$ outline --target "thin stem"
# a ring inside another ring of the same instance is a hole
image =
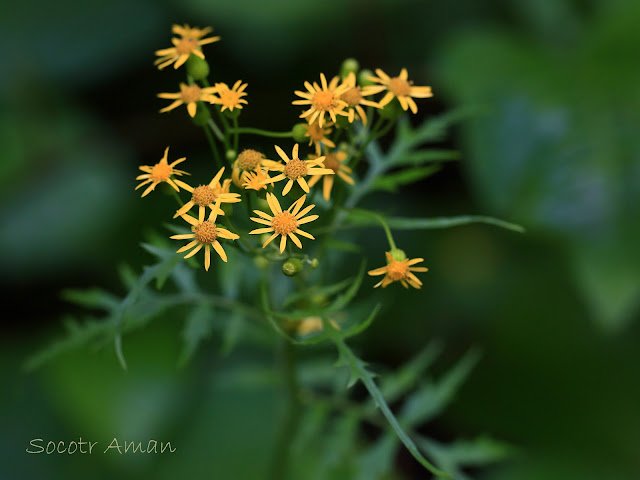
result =
[[[223,142],[224,136],[223,134],[217,125],[213,120],[214,119],[209,118],[208,123],[211,129],[219,140]]]
[[[392,250],[398,249],[397,248],[393,238],[391,231],[385,219],[380,215],[374,212],[368,210],[356,208],[352,208],[348,210],[355,212],[371,216],[380,222],[384,230],[391,249]]]
[[[281,338],[280,343],[280,359],[284,382],[285,389],[287,397],[285,418],[278,436],[275,446],[275,453],[272,466],[270,470],[269,479],[274,480],[281,480],[287,477],[287,472],[291,454],[292,440],[297,430],[302,411],[300,397],[300,389],[297,378],[297,361],[293,344],[285,338]]]
[[[220,158],[215,142],[211,133],[206,127],[203,127],[206,136],[214,157],[216,164],[217,168],[222,168],[223,165]]]
[[[239,141],[238,122],[238,117],[234,115],[233,120],[233,130],[230,131],[232,131],[234,135],[233,144],[233,148],[236,153],[238,150]]]
[[[384,119],[381,117],[379,117],[374,126],[370,131],[365,141],[360,148],[357,153],[350,166],[355,169],[355,168],[361,159],[364,153],[370,142],[377,138],[377,133],[381,126]]]
[[[289,138],[293,137],[292,131],[282,132],[275,132],[256,128],[246,127],[238,128],[235,124],[234,127],[230,132],[236,134],[251,134],[260,135],[268,137],[283,138]]]

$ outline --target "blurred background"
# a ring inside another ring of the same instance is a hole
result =
[[[381,68],[393,76],[405,66],[416,85],[432,85],[435,98],[420,102],[413,124],[460,106],[479,107],[479,113],[453,127],[446,144],[460,151],[462,160],[398,195],[368,197],[362,204],[402,216],[492,215],[527,227],[523,235],[483,225],[396,234],[398,243],[410,257],[425,257],[424,289],[405,293],[394,285],[379,294],[388,307],[356,345],[364,358],[388,369],[401,364],[435,337],[445,344],[443,370],[472,345],[482,348],[483,358],[444,415],[424,428],[441,440],[486,434],[518,446],[519,456],[473,473],[476,478],[496,480],[571,479],[640,479],[640,327],[639,323],[640,275],[640,2],[620,0],[457,0],[450,2],[391,0],[305,2],[298,0],[216,2],[203,0],[57,2],[31,0],[1,5],[0,115],[0,278],[4,310],[0,369],[4,386],[1,398],[0,477],[10,479],[45,478],[261,478],[276,427],[272,414],[278,399],[274,389],[233,387],[223,380],[229,367],[273,363],[272,357],[241,348],[224,358],[214,337],[186,367],[178,368],[182,319],[174,312],[124,339],[130,370],[123,374],[109,345],[62,355],[33,373],[22,369],[28,357],[64,334],[63,315],[83,312],[61,300],[61,289],[97,286],[123,294],[115,267],[125,261],[138,271],[154,259],[138,245],[153,230],[165,236],[166,205],[133,191],[138,166],[157,163],[168,144],[173,158],[188,156],[194,176],[207,176],[207,145],[202,131],[190,123],[183,108],[161,115],[157,111],[167,104],[155,94],[176,91],[183,72],[154,69],[154,50],[169,47],[171,24],[212,25],[222,41],[204,48],[214,79],[232,84],[238,78],[248,83],[249,103],[242,115],[243,125],[288,131],[300,110],[290,104],[303,81],[337,73],[343,58],[356,57],[364,68]],[[179,448],[178,454],[151,456],[27,455],[29,439],[110,441],[113,437],[167,440]],[[366,248],[370,269],[383,264],[384,236],[377,230]],[[426,478],[407,459],[406,478]]]

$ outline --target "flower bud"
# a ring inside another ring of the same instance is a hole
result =
[[[207,125],[208,121],[210,118],[210,112],[208,107],[201,102],[197,102],[196,113],[192,120],[195,125],[203,127]]]
[[[297,123],[292,129],[292,132],[293,138],[296,142],[301,143],[309,140],[309,137],[305,136],[307,132],[306,124],[301,123]]]
[[[269,260],[264,257],[259,255],[259,256],[254,257],[253,261],[255,266],[260,269],[262,270],[266,269],[269,265],[270,264]]]
[[[359,72],[358,77],[358,84],[361,86],[366,86],[373,85],[376,83],[368,79],[374,75],[372,71],[367,69],[364,69]]]
[[[316,258],[314,258],[309,261],[311,268],[317,268],[319,265],[319,260]]]
[[[359,63],[356,59],[352,58],[348,58],[343,61],[340,72],[340,77],[344,79],[351,73],[357,74],[359,67]]]
[[[228,149],[225,154],[226,158],[229,163],[233,163],[237,158],[237,153],[235,150],[231,149]]]
[[[203,59],[196,55],[192,54],[188,58],[186,64],[187,72],[193,79],[198,81],[206,79],[210,73],[210,69],[208,63]]]
[[[284,262],[282,266],[282,272],[287,276],[291,277],[296,275],[302,271],[304,267],[303,263],[300,259],[296,258],[290,258]]]
[[[389,253],[396,261],[400,262],[406,259],[407,258],[405,253],[403,250],[395,248],[396,249],[392,249]]]

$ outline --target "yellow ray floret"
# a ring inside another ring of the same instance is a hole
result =
[[[140,166],[139,169],[146,173],[137,176],[135,180],[143,180],[136,188],[136,190],[145,185],[150,184],[145,190],[142,195],[142,198],[153,190],[160,182],[165,182],[177,191],[180,191],[179,187],[185,188],[190,188],[187,184],[171,177],[181,175],[189,175],[185,171],[174,169],[176,165],[186,160],[186,156],[168,164],[167,158],[169,147],[167,147],[161,160],[156,164],[152,166]]]
[[[299,229],[299,226],[308,223],[317,219],[319,215],[304,216],[308,213],[316,206],[312,204],[300,210],[306,199],[306,195],[304,195],[290,206],[287,210],[283,211],[275,195],[267,193],[266,198],[273,215],[270,215],[261,211],[255,210],[253,211],[261,218],[251,217],[251,220],[267,226],[266,228],[259,228],[248,233],[253,234],[273,233],[263,245],[264,249],[276,236],[281,235],[280,248],[281,254],[286,246],[287,238],[290,238],[297,247],[302,249],[302,245],[297,235],[311,239],[315,239],[312,235]]]
[[[216,225],[217,212],[213,210],[206,221],[196,219],[187,214],[181,217],[191,225],[192,234],[184,234],[174,235],[169,238],[180,240],[192,239],[194,240],[177,250],[177,254],[193,248],[184,258],[188,258],[194,255],[201,250],[204,245],[205,251],[205,271],[209,269],[211,257],[210,248],[213,247],[223,261],[227,263],[227,256],[218,239],[224,239],[235,240],[240,236]]]
[[[296,100],[291,103],[295,105],[308,105],[310,108],[301,114],[299,118],[306,118],[309,123],[314,123],[318,118],[318,123],[321,128],[325,122],[325,114],[329,115],[335,124],[337,115],[349,115],[342,110],[349,105],[339,97],[350,88],[347,84],[338,86],[339,78],[335,76],[328,85],[325,75],[321,73],[321,86],[314,82],[313,85],[308,82],[303,83],[308,91],[295,91],[296,95],[303,98],[303,100]]]
[[[324,127],[320,127],[318,120],[314,122],[303,126],[306,130],[305,137],[309,137],[309,146],[315,145],[315,150],[317,155],[320,155],[321,151],[321,144],[328,147],[335,148],[335,143],[327,137],[332,131],[331,127],[335,124],[332,122],[325,122]]]
[[[378,103],[366,99],[363,97],[377,93],[377,86],[369,86],[362,88],[356,85],[356,78],[355,73],[351,72],[347,76],[343,81],[343,85],[350,87],[340,97],[340,99],[346,102],[348,119],[351,124],[355,118],[360,118],[364,126],[367,124],[367,117],[365,111],[362,106],[368,106],[376,108],[381,108]]]
[[[213,103],[215,98],[213,94],[218,90],[214,87],[201,88],[197,84],[189,85],[180,82],[180,92],[176,93],[161,93],[157,95],[159,98],[175,100],[170,105],[160,110],[161,114],[174,109],[183,104],[187,105],[187,111],[191,117],[195,117],[197,106],[197,101],[204,101]]]
[[[379,105],[383,107],[389,103],[394,97],[398,99],[403,110],[411,109],[412,113],[417,113],[417,106],[415,102],[411,97],[418,98],[427,98],[433,96],[431,87],[427,86],[420,87],[414,86],[411,81],[408,81],[408,74],[406,68],[403,68],[399,76],[391,78],[384,72],[380,69],[375,69],[378,76],[369,77],[369,80],[382,84],[368,87],[368,92],[377,93],[387,90],[385,96],[379,101]]]
[[[204,221],[206,207],[210,208],[218,214],[225,215],[219,207],[221,203],[236,203],[241,201],[240,194],[233,193],[229,193],[229,189],[231,180],[227,179],[220,183],[221,177],[225,169],[223,166],[207,185],[200,185],[194,188],[186,184],[182,185],[184,189],[192,193],[192,199],[188,202],[176,212],[173,218],[181,216],[187,212],[196,204],[199,210],[198,215],[199,221]]]
[[[227,110],[232,111],[235,109],[243,109],[242,104],[248,104],[248,102],[241,97],[248,95],[244,91],[247,86],[246,82],[243,85],[242,81],[238,80],[231,89],[224,83],[216,83],[214,88],[216,89],[218,96],[213,98],[213,103],[218,104],[222,106],[221,111]]]
[[[411,272],[425,272],[429,270],[424,267],[414,267],[412,266],[425,260],[421,258],[410,259],[406,258],[400,261],[396,260],[389,252],[384,252],[387,260],[387,265],[383,267],[369,271],[368,274],[372,276],[385,275],[383,279],[373,287],[383,286],[383,288],[395,281],[399,281],[407,289],[409,285],[417,289],[421,288],[422,282]]]
[[[262,169],[257,169],[256,171],[250,172],[244,172],[243,179],[244,177],[244,183],[241,185],[246,189],[252,189],[258,191],[262,189],[267,189],[267,183],[272,182],[266,171]]]
[[[276,151],[285,163],[283,164],[275,163],[269,166],[270,170],[282,172],[269,180],[269,182],[277,182],[281,180],[288,179],[281,195],[287,195],[296,181],[307,194],[309,191],[309,186],[305,178],[306,176],[333,175],[334,171],[323,167],[324,156],[311,160],[301,160],[298,156],[299,145],[296,143],[292,150],[292,157],[290,160],[285,153],[279,146],[275,146]]]
[[[173,47],[156,51],[155,53],[159,58],[154,63],[160,70],[173,63],[175,70],[185,63],[191,54],[196,55],[203,59],[205,58],[201,48],[204,45],[212,43],[220,40],[219,36],[204,38],[200,38],[212,30],[208,27],[204,29],[190,28],[186,25],[182,27],[174,25],[174,33],[180,34],[182,38],[172,38]],[[180,29],[180,33],[175,31]]]
[[[348,158],[347,152],[341,151],[337,152],[328,152],[323,163],[325,168],[332,170],[335,174],[348,184],[352,185],[355,183],[352,177],[351,178],[352,169],[342,163]],[[326,175],[322,176],[313,176],[308,183],[311,188],[322,178],[323,180],[323,196],[325,200],[329,200],[335,177],[334,175]]]

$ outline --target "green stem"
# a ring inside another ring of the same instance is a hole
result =
[[[230,132],[236,134],[251,134],[260,135],[268,137],[283,138],[289,138],[293,137],[292,131],[282,132],[275,132],[256,128],[246,127],[238,128],[235,124],[234,127]]]
[[[233,144],[233,149],[237,154],[239,142],[238,121],[237,116],[233,116],[233,130],[230,131],[232,131],[234,135]]]
[[[222,164],[215,142],[211,133],[206,127],[203,127],[206,136],[214,157],[216,164],[217,168],[222,168]]]
[[[397,248],[393,238],[391,231],[385,219],[380,215],[374,212],[368,210],[356,208],[351,208],[347,210],[362,214],[371,216],[380,222],[384,230],[391,249],[392,250],[398,249]]]
[[[209,118],[208,123],[208,124],[218,139],[219,141],[223,141],[224,137],[223,133],[221,131],[217,125],[213,120],[214,119]]]
[[[287,472],[291,454],[292,440],[297,430],[302,411],[300,397],[300,390],[298,382],[296,369],[297,365],[294,346],[288,339],[280,338],[280,358],[286,394],[287,398],[285,418],[275,444],[275,452],[272,466],[270,470],[269,480],[281,480],[287,478]]]
[[[371,130],[365,141],[360,148],[357,154],[351,163],[351,168],[355,169],[355,168],[361,159],[366,149],[372,140],[373,141],[375,139],[384,119],[380,116]]]

